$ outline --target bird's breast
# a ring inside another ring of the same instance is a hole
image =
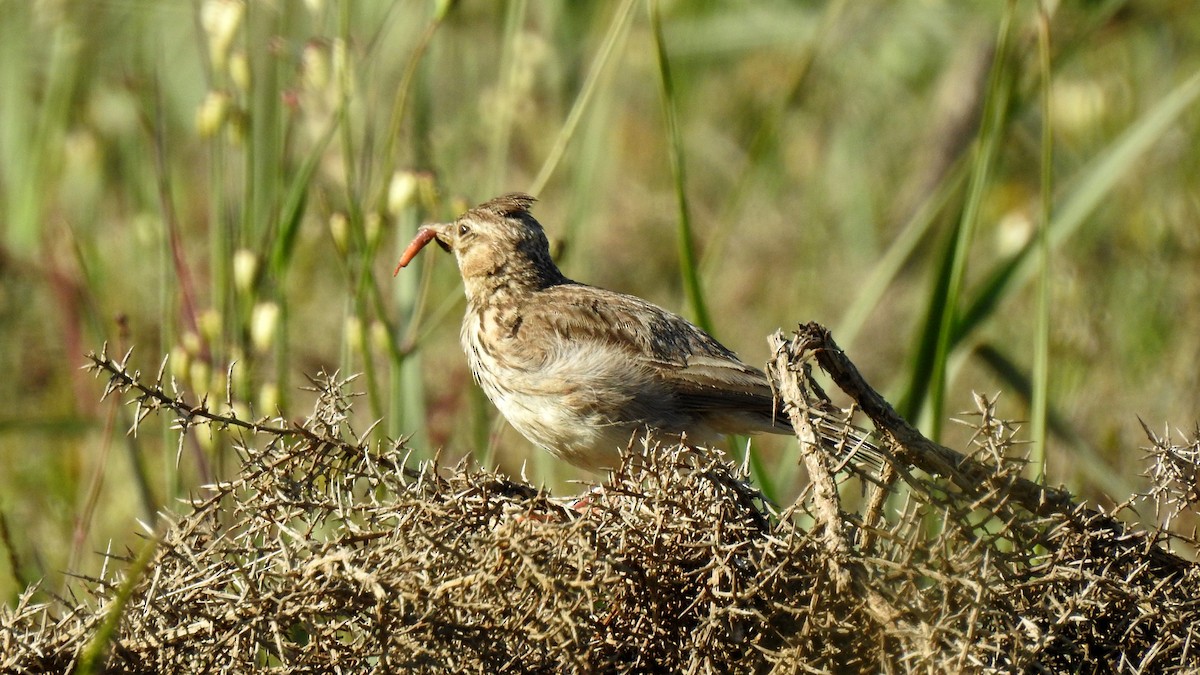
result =
[[[647,373],[631,366],[627,356],[607,346],[586,341],[571,341],[548,335],[539,339],[521,329],[521,321],[507,322],[476,312],[463,323],[462,343],[476,380],[497,409],[516,430],[531,441],[570,463],[591,469],[616,466],[619,448],[626,446],[637,431],[646,427],[645,414],[629,417],[630,403],[655,385]],[[649,399],[662,398],[650,394]]]

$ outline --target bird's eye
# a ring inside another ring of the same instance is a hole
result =
[[[464,223],[459,225],[458,230],[458,236],[464,236],[470,233],[471,229],[469,225]]]

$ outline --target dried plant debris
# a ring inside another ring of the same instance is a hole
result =
[[[602,487],[571,503],[491,472],[429,463],[407,468],[404,443],[368,442],[351,428],[349,382],[332,376],[314,378],[318,408],[304,423],[238,419],[165,392],[161,377],[147,383],[120,360],[99,354],[92,366],[141,410],[170,410],[183,434],[208,423],[242,433],[242,470],[160,524],[144,566],[134,563],[135,551],[113,556],[100,577],[83,580],[74,596],[47,602],[33,587],[14,605],[0,609],[0,670],[69,672],[92,646],[107,619],[116,626],[97,663],[104,672],[721,672],[1196,672],[1200,585],[1196,566],[1168,549],[1194,551],[1195,537],[1125,528],[1113,513],[1026,505],[1005,489],[1019,479],[1020,463],[1006,460],[1014,435],[981,398],[979,431],[963,472],[986,467],[992,477],[976,491],[912,464],[914,450],[894,444],[901,433],[876,427],[891,459],[879,477],[814,476],[814,480],[857,481],[869,494],[861,514],[815,487],[781,510],[764,499],[743,470],[717,453],[682,447],[632,447]],[[1176,515],[1195,508],[1195,439],[1180,446],[1152,438],[1156,490],[1139,499],[1167,503]],[[805,456],[811,474],[826,472],[820,456]],[[803,376],[806,369],[785,367],[785,377]],[[782,349],[789,360],[805,353]]]

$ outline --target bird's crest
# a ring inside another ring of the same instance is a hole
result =
[[[496,197],[476,207],[475,210],[487,212],[502,217],[526,214],[537,199],[525,193],[515,192]]]

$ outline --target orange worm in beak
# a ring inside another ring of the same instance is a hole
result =
[[[395,270],[393,276],[397,276],[400,270],[408,265],[422,248],[435,239],[436,233],[431,227],[423,227],[419,228],[414,238],[403,253],[398,265]]]

